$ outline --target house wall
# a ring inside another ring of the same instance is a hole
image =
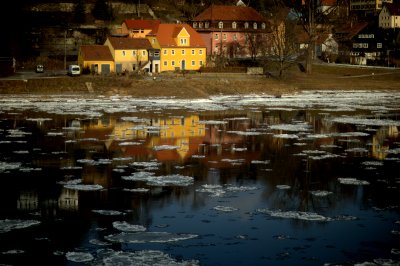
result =
[[[395,16],[391,15],[387,8],[388,7],[384,7],[380,13],[379,16],[379,27],[384,28],[400,28],[400,16]]]
[[[204,65],[205,67],[206,61],[206,48],[181,47],[175,47],[171,48],[161,48],[161,71],[173,71],[177,69],[183,70],[183,63],[185,70],[193,70],[197,71]]]
[[[96,66],[97,64],[97,74],[102,74],[102,65],[109,65],[110,73],[115,73],[115,66],[113,61],[84,61],[78,64],[82,67],[82,69],[88,68],[92,71]]]

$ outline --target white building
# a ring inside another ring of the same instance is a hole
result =
[[[379,27],[388,29],[389,28],[393,29],[396,28],[400,28],[400,5],[398,4],[391,4],[389,3],[384,5],[380,13],[379,14]]]

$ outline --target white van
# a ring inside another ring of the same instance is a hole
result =
[[[80,67],[79,65],[69,65],[68,68],[68,75],[71,76],[79,76],[81,74]]]

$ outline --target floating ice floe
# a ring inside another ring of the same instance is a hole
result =
[[[17,162],[0,162],[0,173],[8,170],[13,170],[17,169],[21,167],[21,163]]]
[[[108,216],[115,216],[126,215],[126,213],[114,210],[93,210],[91,211],[97,214]]]
[[[114,221],[112,224],[114,228],[120,231],[127,232],[142,232],[147,230],[146,227],[142,226],[143,225],[138,225],[130,224],[125,221]]]
[[[289,139],[298,139],[299,137],[297,135],[293,134],[274,134],[273,136],[274,138]]]
[[[18,229],[22,229],[37,225],[41,223],[40,221],[35,220],[31,220],[11,219],[6,219],[4,220],[0,220],[0,233],[5,233],[14,230]]]
[[[213,209],[218,211],[225,212],[230,212],[237,211],[238,209],[233,207],[227,206],[222,206],[218,205],[218,206],[213,207]]]
[[[1,252],[1,254],[8,255],[19,255],[25,253],[25,251],[23,250],[13,249],[15,250],[9,250]]]
[[[137,172],[130,176],[124,176],[120,177],[124,180],[133,181],[142,181],[146,182],[147,185],[154,186],[187,186],[192,185],[194,181],[194,177],[185,176],[177,174],[173,175],[158,176],[154,176],[154,172]]]
[[[204,193],[208,193],[213,197],[221,197],[223,196],[227,194],[225,193],[232,193],[250,191],[259,189],[257,188],[259,187],[251,186],[243,186],[227,185],[223,185],[225,186],[219,185],[205,184],[200,187],[201,188],[196,189],[196,192]]]
[[[117,145],[122,146],[133,146],[142,145],[142,143],[140,142],[122,142]]]
[[[51,118],[26,118],[27,121],[42,122],[46,121],[50,121],[54,119]]]
[[[251,163],[254,164],[269,164],[270,162],[270,160],[263,160],[265,161],[257,160],[252,160]]]
[[[361,180],[359,180],[355,178],[338,178],[338,180],[341,184],[348,185],[368,185],[371,184],[367,181]]]
[[[154,150],[156,151],[169,150],[179,149],[179,146],[171,145],[161,145],[159,146],[154,146],[153,149]]]
[[[272,210],[266,209],[258,209],[255,211],[262,213],[267,214],[273,217],[284,218],[295,219],[311,221],[330,221],[331,219],[322,215],[320,215],[316,213],[311,212],[291,211]]]
[[[367,166],[383,166],[383,162],[377,161],[364,161],[366,162],[362,162],[361,164]]]
[[[87,252],[67,252],[65,255],[67,260],[79,263],[85,262],[89,262],[93,260],[94,259],[93,255]]]
[[[400,121],[396,120],[384,119],[369,119],[363,118],[345,117],[339,117],[341,118],[336,118],[332,119],[332,123],[333,122],[345,124],[366,125],[367,126],[400,126]]]
[[[123,191],[130,192],[142,193],[146,193],[150,191],[150,189],[144,188],[138,188],[130,189],[124,188]]]
[[[270,125],[269,128],[273,130],[294,131],[295,132],[306,132],[311,130],[313,128],[308,124],[304,123],[300,123],[298,124],[284,124]]]
[[[333,193],[333,192],[321,190],[318,190],[314,191],[310,191],[310,194],[314,195],[312,196],[321,197],[325,197]]]
[[[149,168],[154,169],[158,169],[159,166],[161,166],[161,163],[157,161],[151,161],[149,162],[135,162],[131,163],[132,166],[137,167],[149,169]]]
[[[282,190],[286,190],[291,188],[291,186],[287,185],[277,185],[276,188]]]
[[[227,133],[231,134],[235,134],[245,136],[256,136],[265,134],[264,132],[250,131],[227,131]]]
[[[162,251],[152,250],[147,250],[131,252],[119,251],[115,251],[108,249],[106,250],[100,250],[98,253],[99,261],[96,265],[112,266],[119,265],[130,265],[151,266],[155,265],[182,266],[196,266],[200,265],[198,260],[182,260],[178,261],[172,258],[167,254],[163,253]]]
[[[182,234],[163,232],[134,232],[136,233],[121,232],[121,233],[105,236],[105,239],[111,242],[118,243],[163,243],[174,242],[192,239],[198,237],[198,235],[192,234]]]
[[[384,259],[375,259],[372,261],[367,261],[360,263],[355,263],[354,266],[396,266],[400,265],[400,260]]]
[[[103,188],[104,187],[98,184],[67,184],[63,186],[65,187],[64,188],[73,190],[86,191],[91,191],[102,190]]]

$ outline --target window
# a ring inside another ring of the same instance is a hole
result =
[[[154,51],[154,56],[159,57],[160,55],[159,51]]]
[[[197,22],[194,22],[193,24],[193,28],[197,28]]]
[[[199,24],[199,28],[203,28],[203,23],[201,21]]]
[[[222,29],[223,27],[223,23],[221,20],[218,24],[218,28]]]
[[[205,22],[205,28],[209,28],[209,22]]]
[[[235,22],[232,23],[232,28],[235,29],[237,28],[237,23]]]
[[[227,40],[227,34],[223,34],[223,40]]]
[[[163,50],[163,54],[166,55],[168,54],[167,50]]]
[[[233,40],[236,41],[237,39],[237,34],[235,34],[237,33],[233,34]]]
[[[175,66],[175,61],[171,61],[171,65],[174,66]]]
[[[184,55],[185,55],[185,50],[181,50],[181,54]]]
[[[164,66],[168,66],[168,63],[169,62],[165,61],[163,62]]]
[[[217,40],[219,39],[219,34],[215,34],[215,35],[214,39]]]
[[[171,54],[174,55],[175,55],[175,50],[171,50]]]
[[[257,23],[254,22],[253,24],[253,28],[256,29],[257,29]]]
[[[156,40],[155,38],[152,38],[152,43],[155,44]]]
[[[266,28],[266,24],[264,23],[261,24],[262,29],[265,29]]]
[[[191,65],[194,66],[195,66],[195,62],[196,61],[192,60]]]
[[[193,55],[195,55],[195,50],[193,48],[191,51],[192,56]]]
[[[248,29],[249,25],[248,21],[247,23],[246,21],[244,24],[245,29]]]
[[[187,43],[187,39],[185,38],[181,38],[180,41],[181,46],[182,45],[186,45]]]
[[[382,48],[382,43],[377,43],[377,48]]]
[[[134,49],[132,52],[132,56],[136,56],[136,51]]]
[[[143,57],[144,56],[146,56],[146,51],[144,49],[142,52]]]
[[[202,66],[203,65],[203,61],[199,61],[199,65]]]
[[[203,54],[203,50],[201,48],[199,51],[199,55],[202,55]]]
[[[124,51],[122,51],[122,55],[125,56],[126,54],[126,52]]]

